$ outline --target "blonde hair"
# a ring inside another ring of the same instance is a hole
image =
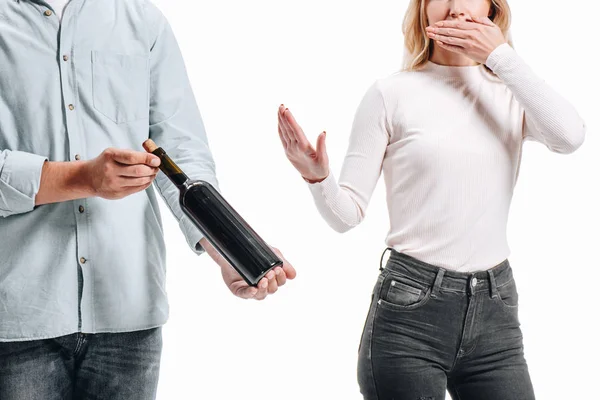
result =
[[[425,8],[428,0],[410,0],[409,6],[404,18],[402,28],[404,36],[405,51],[402,71],[407,71],[416,70],[423,66],[429,59],[433,50],[433,41],[429,39],[426,33],[427,19]],[[507,0],[490,0],[491,10],[490,20],[496,24],[501,30],[510,46],[514,48],[510,32],[511,12]]]

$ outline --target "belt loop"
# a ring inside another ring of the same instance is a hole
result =
[[[384,251],[381,256],[380,263],[379,271],[383,271],[383,259],[385,254],[387,250],[394,250],[390,247],[387,247]]]
[[[439,268],[436,276],[434,284],[432,290],[431,297],[436,298],[439,292],[441,285],[443,277],[446,271],[442,268]]]
[[[488,270],[488,272],[490,283],[490,294],[492,299],[495,298],[499,297],[496,283],[494,275],[492,271],[493,270]]]

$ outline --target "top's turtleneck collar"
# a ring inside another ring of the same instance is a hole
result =
[[[421,69],[421,71],[428,72],[441,76],[445,77],[458,78],[463,78],[467,79],[472,78],[481,78],[485,68],[484,64],[479,64],[471,66],[450,66],[437,64],[428,60]]]

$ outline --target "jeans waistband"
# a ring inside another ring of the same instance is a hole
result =
[[[424,262],[406,254],[398,252],[391,248],[387,248],[392,252],[385,266],[385,269],[415,280],[427,285],[432,285],[435,294],[440,289],[471,294],[482,291],[489,291],[493,298],[497,294],[497,288],[508,283],[513,279],[512,272],[508,259],[485,271],[465,272],[452,271]]]

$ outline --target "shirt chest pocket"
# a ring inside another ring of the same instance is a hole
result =
[[[147,56],[118,54],[108,52],[92,51],[92,74],[93,106],[97,111],[117,124],[148,118],[149,112],[149,87],[148,83],[149,69],[149,60]]]

